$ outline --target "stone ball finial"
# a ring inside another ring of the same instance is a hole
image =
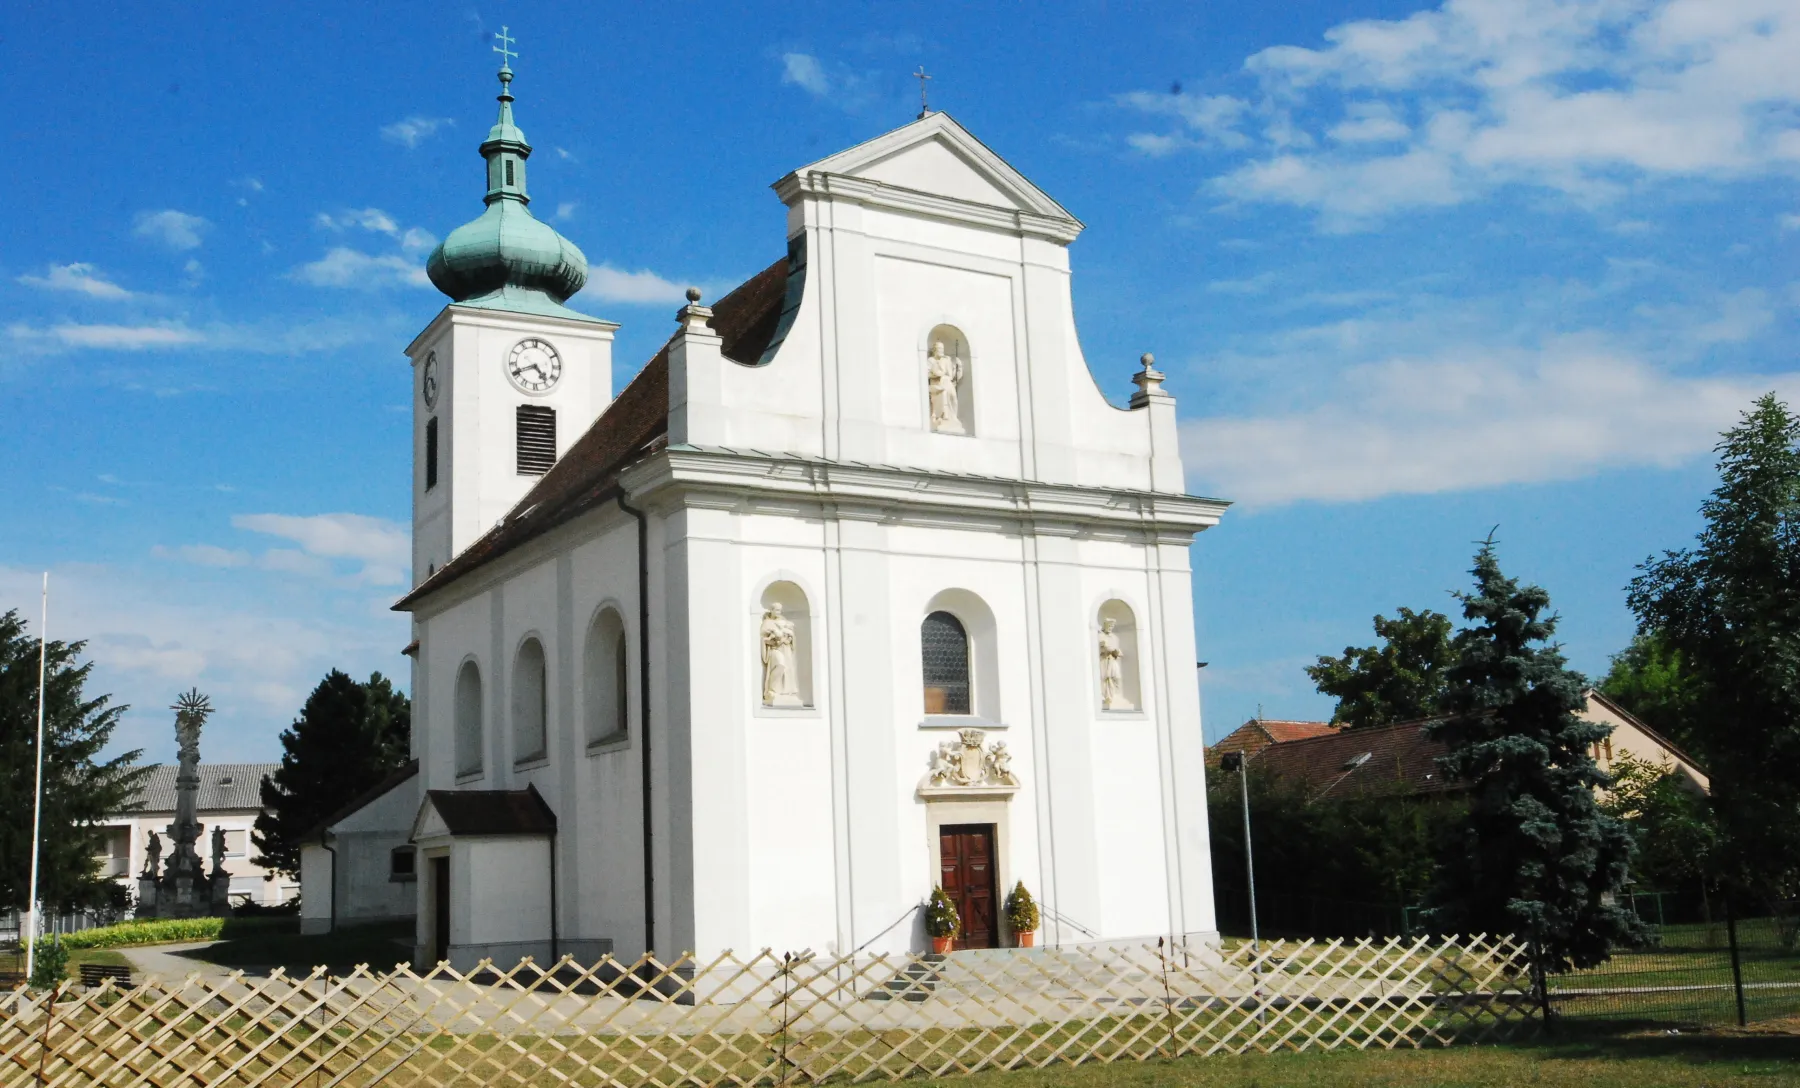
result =
[[[1154,354],[1146,352],[1140,356],[1140,361],[1144,369],[1149,370],[1154,368]]]
[[[702,291],[696,286],[689,286],[685,292],[685,296],[690,304],[698,304],[702,297]]]

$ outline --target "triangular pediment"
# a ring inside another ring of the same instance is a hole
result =
[[[1079,228],[1079,223],[1069,212],[947,114],[938,111],[878,137],[802,167],[796,174],[836,174],[868,180],[904,189],[1012,211],[1020,211],[1068,222]]]

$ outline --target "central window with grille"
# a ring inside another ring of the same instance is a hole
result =
[[[520,405],[517,409],[517,473],[523,475],[541,475],[549,471],[556,459],[556,421],[554,408],[538,405]]]
[[[965,715],[971,713],[971,698],[969,644],[965,628],[955,616],[946,611],[935,611],[926,616],[921,630],[924,706],[925,713]]]
[[[429,490],[435,487],[438,481],[438,461],[439,445],[437,416],[427,419],[425,431],[425,489]]]

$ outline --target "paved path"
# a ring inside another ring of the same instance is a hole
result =
[[[131,964],[137,974],[144,977],[157,977],[167,981],[182,980],[195,973],[204,978],[222,978],[228,976],[238,968],[230,968],[178,953],[205,948],[219,942],[213,941],[125,947],[117,949]],[[267,974],[263,969],[246,969],[245,973],[251,975]]]

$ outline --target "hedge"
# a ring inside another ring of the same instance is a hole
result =
[[[216,940],[222,938],[227,922],[234,936],[246,930],[286,929],[294,925],[289,917],[261,917],[234,919],[215,917],[199,917],[186,919],[153,919],[137,920],[60,935],[61,944],[68,949],[100,949],[153,944]]]

